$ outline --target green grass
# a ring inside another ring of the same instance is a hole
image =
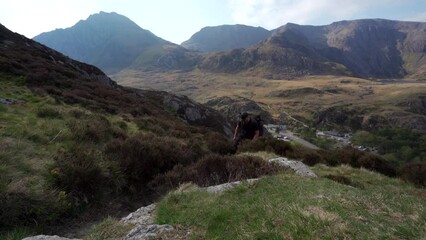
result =
[[[70,121],[94,121],[89,117],[95,114],[79,106],[71,106],[56,102],[52,97],[36,95],[21,83],[22,78],[0,75],[0,98],[11,98],[21,100],[25,103],[8,105],[0,104],[0,204],[9,204],[10,209],[6,211],[0,210],[0,231],[2,231],[4,222],[9,232],[0,235],[0,239],[22,239],[26,234],[27,230],[16,224],[20,223],[24,224],[31,220],[22,216],[34,215],[41,218],[34,219],[32,223],[37,225],[45,223],[38,220],[50,221],[57,217],[64,212],[68,211],[68,199],[59,199],[57,190],[49,181],[49,168],[58,152],[69,148],[76,143],[75,134],[70,128]],[[117,124],[117,128],[127,124],[117,116],[111,116]],[[51,209],[47,211],[42,211],[45,207]],[[98,145],[98,149],[102,149],[102,145]],[[64,201],[64,206],[58,206]],[[17,227],[11,229],[11,225]]]
[[[161,224],[185,225],[195,230],[193,235],[194,239],[424,239],[426,235],[426,189],[417,189],[396,179],[391,179],[376,173],[348,167],[331,168],[320,165],[313,169],[320,176],[332,174],[347,177],[363,188],[356,188],[339,183],[326,178],[305,178],[294,175],[285,174],[277,176],[264,178],[254,185],[244,185],[220,195],[199,191],[195,191],[184,193],[171,193],[160,202],[157,211],[157,222]]]
[[[100,223],[91,228],[91,230],[82,238],[85,240],[93,240],[114,239],[124,237],[128,234],[127,233],[134,227],[132,225],[123,223],[118,221],[118,220],[111,218],[107,218]]]
[[[7,232],[3,233],[0,233],[0,239],[5,240],[21,240],[26,237],[31,235],[35,233],[31,230],[27,228],[17,228],[12,231]]]

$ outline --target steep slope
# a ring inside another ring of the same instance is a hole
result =
[[[234,151],[226,136],[232,134],[232,130],[227,122],[217,111],[194,102],[189,98],[158,91],[145,91],[119,86],[96,67],[76,61],[39,43],[12,32],[0,24],[0,206],[0,239],[10,239],[7,231],[23,228],[36,231],[46,230],[47,226],[56,227],[87,210],[91,213],[75,222],[89,222],[104,214],[117,214],[138,201],[149,202],[155,195],[147,186],[157,176],[169,171],[176,165],[189,165],[206,155],[225,149],[227,153]],[[23,236],[14,238],[22,240]],[[216,149],[212,148],[212,141]]]
[[[86,20],[82,20],[72,27],[65,29],[59,29],[36,36],[34,40],[46,45],[70,57],[96,66],[108,73],[114,73],[133,64],[135,60],[140,62],[141,54],[144,58],[148,58],[144,64],[151,66],[156,64],[162,67],[162,63],[157,63],[157,59],[164,55],[169,55],[176,56],[173,51],[167,51],[171,46],[178,47],[156,36],[149,31],[143,29],[126,17],[113,12],[111,13],[100,12],[100,13],[92,15]],[[185,66],[181,64],[175,64],[174,67],[184,68]],[[156,49],[157,56],[151,56],[153,49]],[[163,67],[167,69],[171,65],[167,62]],[[152,57],[158,57],[153,60]]]
[[[257,43],[267,38],[271,35],[271,32],[263,28],[259,27],[254,27],[242,25],[223,25],[219,26],[211,27],[206,27],[202,29],[198,32],[192,35],[190,39],[182,43],[181,46],[191,50],[206,52],[226,51],[238,48],[245,48]]]
[[[376,20],[367,20],[343,21],[324,26],[304,26],[293,24],[288,24],[275,30],[271,37],[259,44],[243,50],[236,50],[224,53],[211,54],[204,59],[200,66],[204,70],[216,72],[240,72],[277,78],[321,74],[353,75],[366,78],[401,78],[407,76],[421,77],[425,73],[426,23],[390,21],[391,20],[374,19]]]
[[[131,114],[140,115],[149,112],[157,112],[161,115],[168,116],[164,109],[169,107],[165,99],[177,97],[169,93],[137,90],[120,87],[100,70],[93,66],[73,60],[58,52],[20,35],[13,33],[0,24],[0,40],[2,43],[0,57],[0,71],[10,74],[25,76],[27,86],[41,89],[49,94],[53,95],[60,98],[69,103],[83,103],[87,106],[95,108],[99,108],[111,113],[116,113],[130,111],[135,111]],[[187,120],[185,115],[183,119],[190,123],[202,126],[210,127],[214,126],[218,127],[219,132],[230,134],[229,126],[224,118],[214,110],[198,104],[187,98],[179,101],[182,105],[188,105],[193,107],[192,112],[204,112]],[[182,112],[188,110],[183,107]],[[143,103],[143,106],[137,106]]]

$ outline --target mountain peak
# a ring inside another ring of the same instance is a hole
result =
[[[81,20],[71,28],[63,29],[40,34],[33,39],[62,53],[80,61],[95,65],[108,73],[115,73],[128,66],[144,51],[150,47],[168,43],[168,42],[156,36],[149,31],[142,28],[128,18],[115,12],[108,13],[101,11],[101,12],[91,15],[85,20]]]

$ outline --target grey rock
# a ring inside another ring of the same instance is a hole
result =
[[[80,239],[72,239],[60,237],[56,235],[52,236],[46,235],[38,235],[36,236],[29,237],[22,239],[25,240],[82,240]]]
[[[259,179],[248,179],[248,180],[232,182],[231,183],[227,183],[214,186],[212,186],[204,188],[207,192],[216,193],[221,193],[225,191],[236,187],[244,183],[248,183],[250,184],[258,180]]]
[[[171,231],[175,229],[170,225],[160,225],[154,224],[154,218],[153,213],[157,204],[152,204],[147,206],[139,208],[139,209],[125,217],[121,219],[121,223],[122,222],[130,224],[134,224],[136,227],[131,230],[124,239],[127,240],[132,240],[149,239],[157,237],[157,234],[167,231]]]
[[[170,225],[158,225],[154,224],[154,225],[143,226],[139,226],[131,230],[127,236],[126,235],[126,239],[130,240],[143,239],[148,239],[157,237],[157,234],[168,231],[172,231],[175,229]]]
[[[125,223],[135,224],[137,226],[143,226],[150,225],[154,223],[153,214],[154,209],[155,211],[156,204],[152,204],[147,206],[139,208],[135,212],[131,213],[127,216],[121,219],[122,222]]]
[[[180,96],[167,93],[164,92],[162,98],[163,96],[163,104],[175,112],[179,118],[192,125],[204,126],[223,133],[229,136],[233,136],[233,130],[231,126],[227,120],[219,112],[214,109],[194,101],[185,96]]]
[[[18,104],[25,103],[25,101],[16,99],[2,98],[0,98],[0,103],[3,104],[11,105],[12,104]]]
[[[289,167],[290,168],[294,170],[296,174],[303,176],[312,177],[317,177],[317,175],[307,166],[303,163],[299,161],[289,160],[288,159],[283,157],[279,157],[279,158],[270,159],[269,162],[274,162],[281,166]]]

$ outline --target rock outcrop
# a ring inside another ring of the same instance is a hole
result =
[[[74,238],[72,239],[60,237],[56,235],[51,236],[47,235],[38,235],[36,236],[28,237],[21,240],[82,240],[80,239],[76,239]]]
[[[298,175],[309,177],[317,177],[317,175],[306,165],[302,162],[300,161],[290,160],[284,157],[280,157],[278,158],[270,159],[269,162],[272,162],[278,164],[278,165],[290,168]]]
[[[15,104],[20,104],[25,103],[25,101],[17,99],[4,98],[0,98],[0,104],[4,104],[8,105]]]
[[[228,120],[232,122],[236,122],[240,120],[239,115],[244,112],[247,112],[254,115],[260,115],[264,121],[266,125],[273,122],[272,117],[270,113],[262,109],[262,107],[257,103],[247,98],[234,96],[235,97],[230,97],[226,96],[224,97],[220,97],[211,99],[204,104],[215,109],[221,112],[225,116],[226,116]]]
[[[199,65],[201,69],[213,72],[240,73],[277,79],[292,78],[309,75],[352,75],[365,78],[401,78],[408,75],[418,78],[424,77],[426,73],[425,49],[426,45],[426,23],[420,22],[406,22],[377,19],[364,19],[366,20],[343,21],[323,26],[306,26],[289,23],[275,30],[270,38],[256,45],[247,48],[207,55]]]
[[[151,239],[156,237],[160,234],[166,232],[174,230],[174,227],[170,225],[162,225],[154,224],[154,211],[157,204],[152,204],[147,206],[139,208],[139,209],[125,217],[121,219],[121,222],[134,225],[135,226],[126,236],[123,240],[134,240]]]
[[[194,125],[198,125],[208,127],[229,136],[233,136],[233,131],[231,126],[227,119],[226,119],[216,110],[209,107],[203,105],[192,100],[185,96],[174,95],[164,92],[162,92],[163,101],[164,105],[170,108],[182,119],[189,123]]]

